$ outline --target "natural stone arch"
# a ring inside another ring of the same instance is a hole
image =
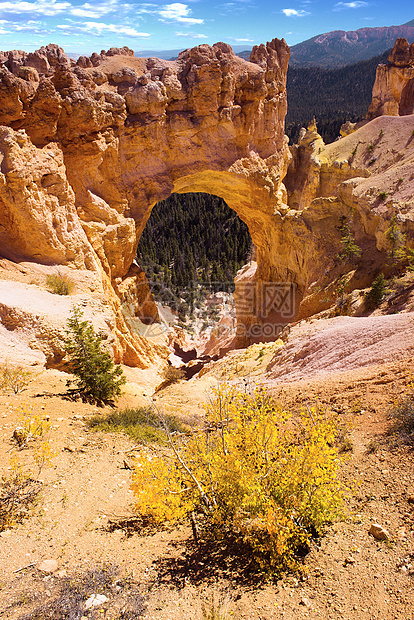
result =
[[[174,191],[204,191],[222,196],[247,224],[258,251],[258,267],[254,278],[259,282],[293,282],[300,300],[316,268],[312,261],[315,243],[301,218],[287,207],[283,182],[290,157],[283,126],[286,109],[286,77],[289,49],[284,41],[275,41],[254,48],[249,62],[235,56],[228,44],[204,45],[181,53],[176,62],[137,58],[120,50],[85,59],[74,67],[55,46],[44,48],[40,56],[50,60],[48,71],[35,82],[18,77],[28,58],[20,57],[0,74],[0,100],[8,100],[0,123],[13,125],[14,130],[5,128],[0,138],[3,160],[4,183],[1,188],[6,230],[0,230],[3,254],[15,260],[23,259],[48,264],[64,264],[97,272],[116,317],[118,347],[116,357],[134,366],[151,357],[151,348],[127,329],[122,312],[122,299],[133,295],[142,276],[133,264],[138,241],[154,204]],[[44,124],[45,108],[53,122]],[[27,207],[30,203],[30,219],[27,223]]]

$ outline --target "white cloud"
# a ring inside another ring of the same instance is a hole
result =
[[[200,33],[184,32],[175,32],[175,35],[178,37],[182,37],[198,39],[206,39],[209,38],[205,35]]]
[[[17,1],[19,2],[0,2],[0,11],[8,13],[19,14],[29,13],[32,14],[39,14],[47,16],[54,16],[66,10],[71,7],[70,2],[60,2],[56,0],[39,0],[35,2]]]
[[[105,31],[124,35],[134,37],[148,37],[151,35],[149,33],[139,32],[135,29],[130,27],[125,27],[117,25],[95,22],[85,22],[85,30],[95,31],[99,34]]]
[[[80,32],[96,35],[100,35],[107,32],[122,35],[133,37],[151,37],[150,33],[138,32],[135,28],[113,24],[109,24],[98,22],[86,22],[82,24],[81,23],[72,25],[59,24],[56,27],[63,31],[62,34],[71,34],[75,35]]]
[[[301,17],[309,15],[310,13],[304,10],[297,10],[290,8],[286,8],[288,9],[282,9],[282,12],[288,17]]]
[[[362,0],[355,0],[351,2],[339,2],[335,5],[334,10],[338,11],[339,10],[361,8],[368,6],[371,4]]]
[[[249,42],[253,42],[253,40],[248,38],[234,38],[233,40],[240,43]]]
[[[70,13],[75,16],[80,17],[87,17],[98,18],[109,13],[114,11],[118,9],[118,5],[117,0],[110,0],[106,2],[91,4],[87,2],[85,4],[71,8]]]
[[[0,35],[8,34],[11,32],[4,29],[4,28],[0,27]]]
[[[180,3],[174,3],[165,5],[162,9],[158,11],[159,15],[164,19],[162,20],[175,21],[185,24],[201,24],[205,21],[203,19],[199,19],[188,17],[191,11],[186,4]]]

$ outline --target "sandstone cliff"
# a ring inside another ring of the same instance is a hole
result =
[[[373,90],[373,98],[366,118],[371,119],[383,115],[399,116],[414,114],[414,42],[410,46],[406,38],[398,38],[391,53],[388,58],[389,65],[379,65],[377,69],[376,78]]]
[[[43,265],[46,270],[54,271],[57,265],[71,272],[87,307],[105,306],[101,328],[105,324],[109,343],[117,361],[143,368],[162,353],[163,338],[149,338],[145,324],[157,316],[143,272],[133,263],[138,240],[154,204],[172,192],[202,191],[222,196],[247,224],[257,251],[257,263],[242,271],[236,280],[236,311],[238,327],[236,345],[243,346],[255,340],[275,340],[282,325],[333,306],[342,295],[370,285],[380,270],[392,273],[386,231],[394,216],[408,246],[414,245],[413,220],[414,216],[412,168],[414,155],[413,116],[380,116],[329,146],[325,146],[314,123],[302,132],[299,143],[289,151],[283,125],[286,108],[286,73],[290,50],[282,40],[255,47],[249,63],[235,56],[228,44],[204,45],[182,52],[176,62],[135,58],[126,47],[70,61],[59,47],[51,45],[32,54],[16,51],[4,55],[0,78],[0,141],[1,163],[0,186],[0,255],[12,265]],[[343,261],[340,223],[345,221],[362,254]],[[392,55],[395,72],[411,71],[411,49],[399,41]],[[59,353],[45,354],[49,365],[59,364]],[[357,313],[362,301],[354,296],[352,313]],[[39,282],[31,276],[24,281],[29,288]]]
[[[2,55],[3,66],[0,71],[1,177],[0,216],[1,256],[12,261],[31,261],[48,265],[63,265],[98,273],[104,293],[113,310],[116,321],[115,358],[131,365],[145,365],[154,357],[154,346],[128,328],[122,302],[129,299],[127,313],[139,317],[142,313],[139,299],[130,307],[142,278],[131,267],[139,237],[154,204],[174,191],[204,191],[222,196],[249,226],[253,239],[260,249],[258,277],[269,280],[272,271],[269,259],[267,231],[272,225],[275,208],[285,195],[282,182],[290,158],[283,126],[286,109],[286,75],[289,51],[284,41],[275,40],[253,49],[250,63],[238,58],[227,44],[203,45],[181,53],[176,62],[135,58],[128,48],[115,49],[70,61],[57,45],[49,45],[31,54],[14,50]]]

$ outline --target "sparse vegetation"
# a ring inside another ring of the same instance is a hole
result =
[[[8,361],[0,365],[0,391],[7,393],[10,392],[17,394],[24,390],[30,382],[32,378],[32,374],[21,366],[15,365],[11,365]]]
[[[361,250],[359,246],[355,243],[355,238],[352,230],[350,221],[344,216],[339,217],[339,223],[337,227],[341,235],[341,250],[338,254],[338,258],[341,262],[346,261],[350,261],[357,258],[361,255]]]
[[[66,275],[59,271],[54,274],[49,274],[46,279],[46,284],[50,291],[55,294],[62,295],[70,295],[74,288],[74,284],[72,280]]]
[[[379,192],[378,196],[381,201],[385,201],[388,196],[388,193],[386,191],[383,191]]]
[[[121,388],[126,382],[121,367],[114,364],[109,354],[101,350],[102,339],[95,333],[92,325],[86,321],[82,321],[83,313],[78,307],[73,307],[71,317],[67,320],[68,329],[65,350],[69,357],[68,369],[75,375],[75,379],[67,381],[71,397],[80,397],[83,401],[98,405],[111,404],[121,393]],[[69,387],[74,384],[74,388]]]
[[[367,301],[368,307],[376,308],[380,305],[383,300],[387,286],[385,277],[383,273],[380,273],[375,279],[372,284],[370,289],[367,295]]]
[[[172,366],[167,366],[163,374],[165,384],[168,385],[178,382],[184,378],[184,371],[180,368],[179,368]]]
[[[366,447],[366,451],[365,449],[366,454],[376,454],[378,451],[380,447],[380,446],[377,440],[373,439],[371,440],[370,440]]]
[[[140,407],[138,408],[126,408],[122,410],[111,411],[104,415],[96,415],[88,419],[87,423],[90,428],[109,432],[122,432],[128,435],[139,444],[158,443],[166,443],[168,439],[165,427],[167,427],[169,433],[180,432],[186,432],[187,428],[175,417],[171,415],[160,416],[156,411],[149,407],[145,408]]]
[[[34,440],[36,444],[33,455],[34,462],[37,467],[37,472],[35,476],[30,469],[24,468],[16,453],[10,459],[11,474],[2,476],[0,486],[0,531],[13,527],[31,515],[38,502],[42,484],[38,479],[42,470],[45,465],[50,465],[54,455],[47,434],[50,428],[50,422],[39,415],[34,415],[30,408],[22,405],[20,424],[14,431],[13,436],[20,450],[26,447],[29,441]]]
[[[207,407],[204,427],[193,432],[191,436],[177,440],[169,435],[170,452],[138,456],[133,474],[132,489],[134,493],[136,510],[156,523],[177,522],[192,515],[194,532],[201,528],[205,537],[217,540],[234,537],[247,546],[259,570],[270,573],[299,567],[298,552],[307,548],[313,535],[321,533],[323,525],[336,519],[341,513],[343,490],[337,476],[339,461],[335,438],[338,433],[337,420],[316,409],[304,410],[298,418],[285,411],[262,389],[256,389],[252,395],[225,385],[215,391],[211,404]]]
[[[414,383],[410,383],[410,392],[406,395],[399,399],[391,409],[389,413],[390,425],[390,432],[394,434],[398,434],[403,441],[410,444],[414,444]]]
[[[202,610],[203,620],[234,620],[233,612],[231,608],[231,599],[228,594],[221,597],[217,600],[213,597],[208,604],[203,605]]]
[[[163,380],[156,388],[155,392],[158,392],[172,384],[177,383],[185,378],[185,372],[180,368],[175,367],[169,364],[165,369],[163,373]]]
[[[33,478],[30,472],[25,472],[17,459],[11,459],[11,474],[2,476],[0,486],[0,531],[13,527],[28,517],[29,517],[38,501],[40,492],[42,487],[41,483]]]
[[[403,262],[406,258],[406,253],[405,244],[406,238],[397,222],[396,216],[394,214],[391,219],[390,226],[386,231],[385,236],[390,246],[388,252],[394,263],[399,263]]]
[[[129,578],[121,576],[118,567],[110,563],[93,567],[85,573],[79,572],[55,579],[50,585],[51,591],[48,597],[43,597],[43,602],[31,611],[20,615],[17,620],[80,620],[86,617],[90,620],[97,620],[104,617],[110,620],[136,620],[142,617],[146,607],[145,598]],[[95,608],[87,605],[88,601],[94,593],[102,596],[102,603]]]

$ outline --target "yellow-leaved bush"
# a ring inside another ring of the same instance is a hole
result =
[[[170,436],[170,448],[162,453],[141,455],[137,460],[133,475],[132,489],[134,493],[136,510],[158,524],[165,521],[178,522],[191,513],[199,515],[206,536],[220,539],[230,534],[249,546],[260,568],[269,572],[297,566],[297,551],[307,547],[313,535],[321,533],[323,525],[340,517],[344,493],[338,478],[339,457],[335,442],[338,431],[336,420],[315,408],[303,410],[299,417],[285,411],[260,387],[250,394],[224,384],[216,389],[206,411],[204,426],[179,441]]]

